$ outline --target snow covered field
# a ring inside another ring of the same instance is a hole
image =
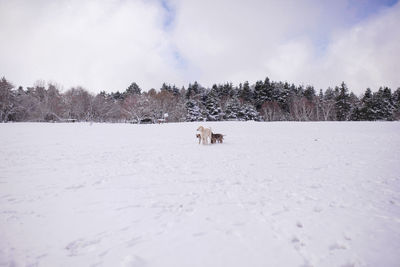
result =
[[[400,122],[293,123],[219,122],[215,123],[189,123],[150,125],[110,124],[51,124],[29,123],[0,124],[0,266],[277,266],[400,266]],[[198,144],[195,130],[201,124],[211,126],[214,131],[226,134],[225,143],[205,146]]]

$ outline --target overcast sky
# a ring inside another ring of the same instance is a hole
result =
[[[125,90],[131,82],[136,82],[144,90],[159,89],[163,82],[184,86],[196,80],[205,87],[210,87],[215,83],[233,82],[235,85],[248,80],[251,84],[268,76],[272,80],[313,86],[317,89],[337,86],[344,80],[353,92],[360,95],[368,86],[375,92],[382,84],[395,89],[400,86],[400,5],[397,0],[241,0],[107,0],[103,1],[63,0],[0,0],[0,76],[4,76],[16,86],[31,86],[38,80],[58,83],[65,90],[73,86],[82,86],[94,93],[104,90],[108,92]]]

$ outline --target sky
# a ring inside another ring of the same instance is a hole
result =
[[[348,85],[349,90],[359,95],[369,88],[375,91],[381,86],[389,86],[393,90],[400,87],[400,4],[397,0],[246,0],[101,0],[35,0],[0,0],[0,74],[17,86],[33,86],[38,80],[58,84],[63,91],[76,86],[81,86],[93,93],[123,91],[134,81],[145,91],[152,88],[159,89],[164,82],[181,87],[196,81],[207,88],[216,83],[231,82],[236,85],[247,80],[252,84],[267,77],[274,81],[285,81],[299,85],[312,85],[318,90],[338,86],[343,81]]]

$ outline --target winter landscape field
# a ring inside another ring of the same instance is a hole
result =
[[[0,124],[0,266],[263,266],[400,266],[400,122],[319,122],[313,123],[277,122],[226,122],[204,123],[196,122],[153,125],[78,123],[16,123]],[[214,132],[226,134],[224,144],[199,145],[195,136],[198,125],[210,126]]]

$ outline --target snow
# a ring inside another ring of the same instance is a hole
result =
[[[306,123],[222,122],[206,123],[194,122],[151,125],[72,123],[64,124],[20,123],[0,124],[0,266],[274,266],[399,266],[400,256],[400,124],[396,122],[354,122]],[[224,144],[199,145],[195,136],[198,125],[210,126],[214,132],[226,135]]]

